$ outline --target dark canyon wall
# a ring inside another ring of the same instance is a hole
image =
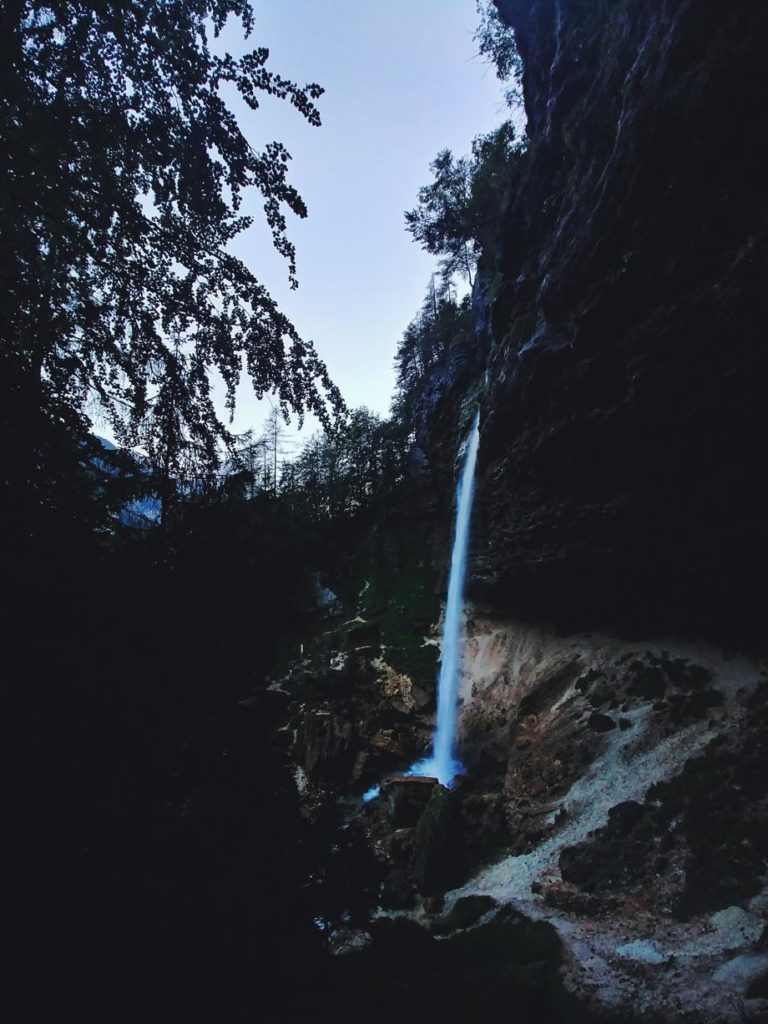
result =
[[[768,93],[768,5],[745,0],[725,5],[693,0],[621,0],[587,3],[570,0],[497,0],[500,13],[514,30],[524,65],[523,86],[530,138],[528,155],[501,223],[499,251],[486,256],[480,273],[491,292],[492,336],[484,396],[475,580],[489,585],[495,598],[530,613],[602,625],[699,633],[748,646],[760,646],[768,569],[765,388],[768,375],[766,253],[768,158],[764,106]]]

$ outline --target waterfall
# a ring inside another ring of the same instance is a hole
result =
[[[469,537],[469,530],[474,492],[475,470],[479,441],[479,410],[465,446],[464,461],[457,489],[455,529],[441,647],[441,662],[438,683],[438,711],[432,756],[414,766],[412,774],[435,775],[442,785],[449,785],[461,770],[461,764],[456,758],[456,731],[458,712],[458,691],[461,666],[462,645],[463,595]]]
[[[438,714],[431,756],[417,763],[408,771],[407,775],[434,776],[444,785],[449,786],[463,767],[456,757],[456,731],[458,712],[458,691],[461,666],[461,651],[463,608],[463,595],[475,477],[475,470],[479,441],[479,410],[465,444],[463,465],[457,488],[455,531],[452,552],[448,591],[441,643],[441,661],[438,682]],[[366,792],[363,798],[366,802],[379,796],[380,788],[377,784]]]

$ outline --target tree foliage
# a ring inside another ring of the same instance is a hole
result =
[[[419,189],[417,207],[405,214],[407,231],[429,252],[442,257],[441,272],[446,280],[458,273],[472,284],[472,272],[477,259],[477,244],[470,227],[470,206],[472,182],[472,166],[467,158],[455,158],[450,150],[446,149],[437,154],[430,167],[435,180]]]
[[[521,57],[517,47],[513,31],[502,21],[495,0],[477,0],[477,10],[480,21],[475,36],[481,55],[493,64],[498,79],[507,85],[506,96],[507,104],[511,107],[518,105],[521,101],[521,90],[520,86],[523,68]]]
[[[222,473],[177,480],[180,505],[215,506],[224,503],[268,505],[278,509],[287,530],[339,527],[350,524],[361,514],[372,512],[393,495],[406,476],[407,432],[398,416],[383,419],[363,406],[351,411],[331,429],[317,432],[306,439],[296,455],[290,456],[296,442],[290,442],[277,409],[273,409],[265,421],[261,433],[249,432],[239,436],[231,458]]]
[[[474,271],[479,257],[492,243],[495,228],[511,176],[523,152],[523,144],[517,141],[512,121],[505,121],[497,130],[474,139],[471,156],[456,158],[449,149],[441,151],[430,165],[434,180],[419,189],[417,207],[405,213],[406,227],[413,237],[427,252],[440,257],[440,273],[445,284],[457,274],[472,283]]]
[[[393,409],[394,416],[408,426],[409,431],[426,420],[450,376],[450,363],[460,354],[465,355],[468,349],[467,343],[472,331],[471,307],[469,297],[457,300],[447,286],[439,292],[433,288],[429,290],[419,313],[406,329],[398,345],[395,361],[396,387]]]
[[[335,431],[315,434],[306,444],[296,459],[284,466],[280,489],[281,497],[294,512],[303,515],[316,524],[347,520],[391,494],[405,477],[406,435],[397,419],[383,419],[362,406],[350,412],[347,422]]]
[[[153,463],[168,474],[217,460],[219,443],[230,439],[212,400],[212,371],[222,377],[230,410],[244,367],[258,396],[274,391],[282,411],[312,412],[327,424],[343,403],[311,343],[301,339],[255,275],[227,249],[234,236],[251,226],[242,201],[251,191],[260,194],[272,242],[286,260],[291,283],[296,284],[295,251],[286,234],[286,213],[304,217],[307,208],[287,178],[289,153],[276,141],[257,152],[242,132],[223,94],[232,89],[254,110],[264,95],[287,100],[310,124],[319,125],[318,84],[299,86],[268,69],[269,50],[258,46],[239,59],[216,52],[213,40],[232,16],[249,35],[255,18],[248,0],[103,0],[9,0],[0,11],[0,255],[4,294],[0,323],[4,376],[17,406],[29,411],[26,429],[36,431],[35,417],[65,416],[71,425],[93,398],[106,410],[122,442],[143,445]]]

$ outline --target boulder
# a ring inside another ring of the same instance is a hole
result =
[[[387,875],[382,884],[381,891],[381,905],[386,909],[400,910],[409,908],[413,906],[415,897],[415,889],[412,881],[405,870],[396,867]]]
[[[372,936],[364,930],[344,927],[333,931],[329,939],[329,951],[332,955],[339,956],[352,954],[361,952],[372,944]]]
[[[391,824],[396,828],[413,826],[418,822],[438,782],[437,778],[422,776],[408,776],[401,775],[391,777],[382,783],[382,796],[386,804]]]
[[[465,858],[462,839],[461,819],[450,793],[445,787],[436,785],[416,827],[413,872],[414,880],[420,892],[427,895],[447,890],[461,881],[465,868]]]
[[[433,929],[433,933],[440,935],[461,929],[465,929],[477,924],[479,920],[499,905],[492,896],[480,894],[467,896],[459,898],[444,919],[436,923]]]

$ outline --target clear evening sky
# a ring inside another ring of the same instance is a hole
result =
[[[478,56],[473,37],[477,22],[474,0],[256,0],[256,28],[248,43],[237,26],[227,26],[222,45],[235,54],[257,45],[270,48],[269,68],[301,84],[315,80],[327,90],[319,102],[323,127],[312,128],[288,103],[267,98],[256,113],[239,103],[236,108],[242,129],[256,149],[275,139],[283,142],[291,154],[290,177],[310,209],[306,221],[289,216],[289,234],[297,249],[300,289],[290,291],[285,263],[274,253],[258,204],[253,200],[254,226],[235,241],[233,249],[266,285],[303,337],[312,339],[351,408],[363,404],[382,414],[388,411],[394,381],[393,362],[397,341],[421,304],[435,261],[420,250],[404,229],[404,210],[414,207],[418,188],[430,180],[429,163],[441,148],[468,153],[473,136],[496,127],[507,114],[495,72]],[[268,406],[256,402],[249,386],[242,386],[234,428],[260,427]]]

